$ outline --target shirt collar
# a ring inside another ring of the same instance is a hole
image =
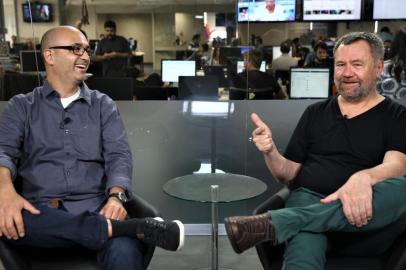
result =
[[[90,106],[91,104],[91,99],[90,90],[87,85],[83,82],[79,84],[80,89],[80,93],[78,99],[84,99]],[[42,92],[44,96],[44,97],[48,97],[53,94],[57,94],[57,93],[47,81],[43,84]]]

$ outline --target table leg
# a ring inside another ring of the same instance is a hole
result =
[[[211,256],[212,262],[212,270],[218,270],[218,185],[211,185],[211,194],[212,200],[211,207],[212,235],[212,258]]]

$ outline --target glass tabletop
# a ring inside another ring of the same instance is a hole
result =
[[[204,202],[229,202],[243,200],[255,197],[266,191],[267,187],[265,183],[255,178],[243,175],[225,173],[209,173],[205,174],[192,174],[179,177],[169,180],[163,187],[164,191],[171,196],[185,200]],[[211,191],[211,186],[217,186],[218,192],[218,196],[216,201],[213,201]]]

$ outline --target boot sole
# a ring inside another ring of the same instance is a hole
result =
[[[178,251],[184,246],[184,239],[185,239],[184,235],[185,229],[184,231],[184,226],[182,222],[178,220],[173,220],[173,222],[174,222],[178,225],[179,231],[179,244],[177,249],[175,250]]]
[[[225,227],[227,235],[233,249],[237,254],[241,254],[242,252],[238,247],[234,239],[234,236],[232,228],[231,230],[230,222],[229,218],[225,218]]]

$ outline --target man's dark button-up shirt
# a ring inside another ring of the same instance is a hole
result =
[[[106,193],[109,188],[116,186],[130,190],[132,171],[132,159],[126,133],[116,105],[109,97],[99,92],[88,89],[85,84],[81,85],[79,98],[64,109],[61,103],[59,94],[46,82],[44,86],[36,88],[31,92],[25,95],[17,95],[9,101],[4,111],[0,124],[0,165],[10,169],[14,179],[19,175],[22,179],[22,195],[31,202],[47,202],[53,199],[60,199],[69,212],[78,213],[88,210],[93,211],[98,209],[106,198]]]

